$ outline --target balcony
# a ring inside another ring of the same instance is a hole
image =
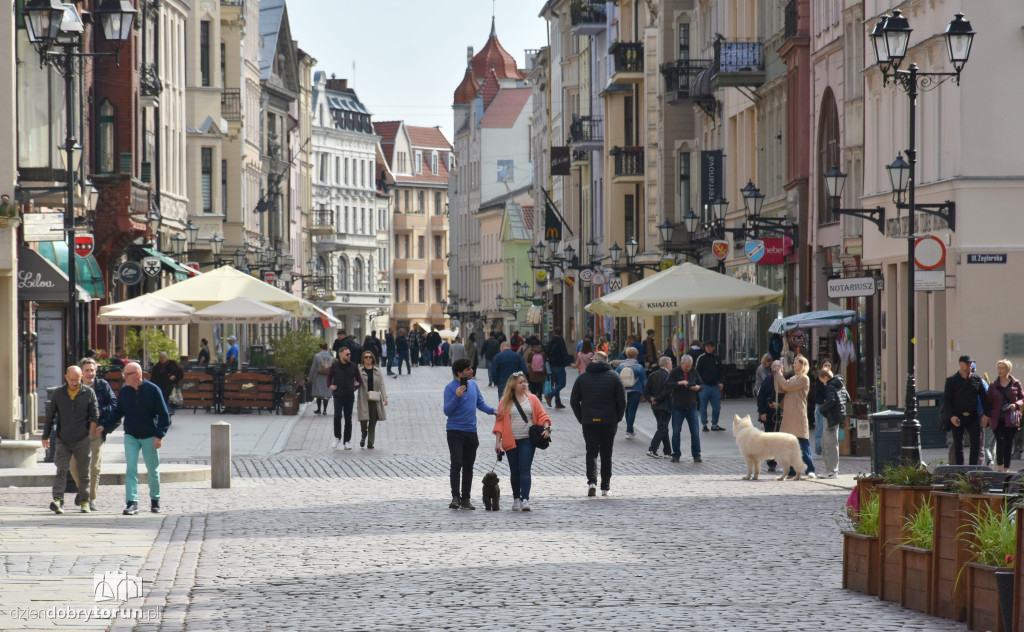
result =
[[[427,261],[424,259],[400,259],[396,258],[392,266],[394,275],[413,276],[421,276],[426,274],[427,270]]]
[[[429,215],[429,227],[432,232],[443,231],[447,231],[449,226],[448,221],[448,216],[443,214],[441,215]]]
[[[584,166],[590,163],[590,150],[571,149],[571,166]]]
[[[665,79],[667,101],[671,103],[700,97],[699,93],[695,94],[693,88],[695,79],[700,72],[710,67],[713,62],[709,60],[679,59],[674,61],[663,63],[660,69]]]
[[[442,258],[435,258],[430,261],[429,265],[429,269],[433,277],[442,276],[448,273],[449,269],[447,260]]]
[[[798,19],[797,0],[789,0],[784,10],[784,35],[786,39],[795,38],[798,33]]]
[[[624,85],[642,82],[643,78],[644,58],[644,48],[642,43],[626,42],[617,42],[609,48],[612,69],[611,83]]]
[[[334,213],[329,209],[314,209],[310,215],[310,223],[306,230],[312,235],[329,235],[334,233],[336,229],[334,219]]]
[[[238,122],[242,120],[241,111],[241,97],[239,89],[223,89],[221,95],[221,114],[224,119],[234,122]]]
[[[602,33],[606,28],[607,15],[604,2],[592,2],[573,2],[571,9],[571,35],[576,36],[586,36]]]
[[[637,146],[632,147],[613,147],[610,153],[613,159],[613,183],[642,182],[644,175],[644,148]]]
[[[584,116],[582,117],[574,115],[572,123],[570,125],[568,142],[574,149],[583,150],[595,150],[603,148],[603,118],[599,117]]]
[[[765,77],[765,68],[764,57],[761,42],[730,42],[723,40],[716,40],[714,44],[714,60],[712,66],[712,84],[715,89],[730,87],[757,87],[764,83]]]

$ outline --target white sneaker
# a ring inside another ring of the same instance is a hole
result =
[[[659,459],[662,457],[656,453],[658,452],[653,451],[649,451],[645,454],[648,456],[655,459]]]
[[[523,502],[519,499],[514,499],[514,500],[511,511],[520,511],[521,509],[521,502]]]
[[[634,439],[635,435],[636,434],[632,432],[628,432],[624,435],[627,440],[631,440]]]
[[[526,512],[532,511],[529,504],[529,502],[526,498],[521,501],[521,511]]]
[[[610,490],[602,490],[601,492],[601,496],[606,497],[610,495]]]
[[[337,449],[341,441],[340,439],[336,438],[334,438],[332,444],[332,449]]]
[[[815,473],[814,472],[810,472],[805,474],[804,477],[810,479],[816,479],[817,477]]]
[[[351,450],[352,448],[351,443],[349,442],[345,442],[344,445],[344,450]]]

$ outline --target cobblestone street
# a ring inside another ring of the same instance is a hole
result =
[[[232,490],[211,490],[208,483],[168,484],[163,489],[164,514],[121,517],[114,508],[95,514],[55,516],[46,509],[49,489],[0,489],[0,586],[3,596],[0,629],[181,630],[678,630],[965,630],[965,625],[927,616],[841,589],[841,540],[836,520],[849,490],[819,482],[742,481],[743,465],[730,432],[702,433],[704,463],[673,463],[644,456],[654,422],[648,406],[642,406],[638,440],[627,441],[620,426],[610,498],[586,498],[582,435],[569,410],[552,410],[553,446],[535,457],[531,513],[512,513],[507,464],[499,463],[504,509],[496,514],[482,510],[479,477],[493,466],[492,418],[479,415],[481,442],[474,485],[475,511],[450,511],[441,392],[450,370],[422,368],[387,384],[390,396],[389,419],[378,424],[376,450],[331,451],[331,416],[317,416],[308,405],[279,453],[235,458]],[[93,605],[91,574],[121,570],[146,581],[145,597],[126,603],[159,617],[84,621],[23,620],[16,609]],[[726,402],[722,424],[730,428],[732,412],[748,412],[749,402]],[[845,459],[842,471],[851,474],[866,467],[863,461]],[[481,384],[489,404],[498,399],[482,375]],[[110,498],[120,497],[121,487],[105,490]]]

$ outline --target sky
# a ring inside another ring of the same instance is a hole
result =
[[[449,139],[453,138],[452,100],[454,91],[465,75],[467,46],[479,53],[491,32],[492,0],[376,0],[286,0],[292,35],[299,47],[318,61],[314,70],[349,79],[349,84],[371,112],[374,121],[403,120],[408,124],[431,127],[440,126]],[[543,0],[493,0],[498,40],[523,69],[525,65],[524,50],[542,48],[547,44],[545,21],[537,16],[544,4]],[[326,6],[332,9],[330,17],[321,15]]]

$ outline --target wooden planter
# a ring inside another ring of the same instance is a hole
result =
[[[1011,632],[1004,629],[1000,616],[998,593],[994,572],[1012,570],[1008,568],[983,565],[971,562],[967,564],[964,573],[967,577],[968,606],[967,611],[967,621],[969,629],[973,630],[999,632]]]
[[[843,531],[843,575],[842,584],[844,588],[871,595],[878,595],[879,567],[879,541],[877,536],[870,536],[848,531]]]
[[[932,595],[933,584],[931,580],[933,549],[924,549],[903,544],[900,548],[901,562],[901,593],[900,604],[904,607],[928,614],[932,611],[933,602]]]
[[[902,570],[901,557],[898,551],[906,517],[915,511],[931,495],[932,487],[918,487],[883,485],[877,485],[879,496],[879,550],[880,558],[879,599],[900,602],[902,593],[901,582]]]
[[[1016,503],[1018,517],[1016,521],[1017,533],[1016,548],[1014,568],[1013,632],[1024,632],[1024,565],[1019,562],[1024,559],[1024,522],[1024,504]]]
[[[856,480],[856,486],[858,493],[859,502],[861,507],[865,506],[868,501],[870,493],[874,490],[877,485],[881,484],[882,480],[880,477],[863,477]]]
[[[937,491],[933,496],[935,527],[933,566],[933,574],[935,615],[960,621],[967,621],[968,597],[967,571],[960,571],[971,559],[970,547],[973,537],[967,532],[968,516],[977,512],[982,506],[987,505],[994,510],[1000,510],[1005,500],[1005,496],[989,494],[955,494]],[[951,499],[955,497],[955,505]]]

